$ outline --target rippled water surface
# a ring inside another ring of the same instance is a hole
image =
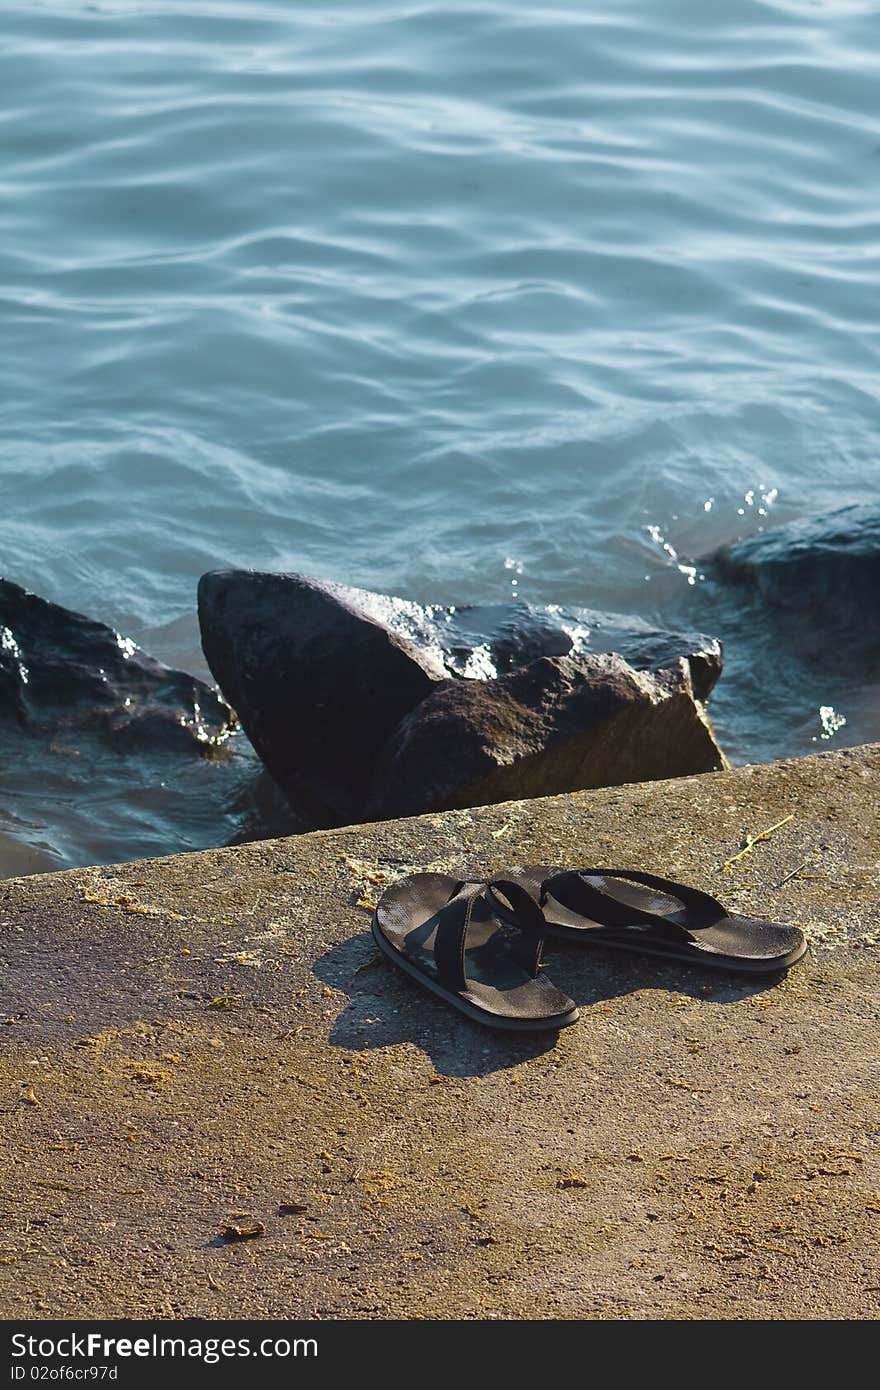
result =
[[[429,602],[489,601],[506,596],[635,612],[676,625],[694,623],[727,638],[729,665],[712,705],[722,740],[736,759],[761,758],[880,735],[877,703],[862,690],[796,678],[760,618],[721,607],[697,561],[716,544],[770,523],[880,496],[877,443],[880,210],[880,5],[863,0],[615,0],[614,5],[471,3],[191,3],[33,3],[0,14],[0,572],[48,597],[109,621],[167,660],[200,671],[193,612],[198,574],[221,564],[300,569]],[[121,836],[116,857],[174,847],[158,806],[146,839]],[[848,718],[824,744],[820,706]]]

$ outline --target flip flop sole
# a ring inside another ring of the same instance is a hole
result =
[[[379,925],[377,916],[374,912],[371,924],[373,938],[382,952],[402,970],[433,993],[474,1021],[499,1031],[532,1032],[556,1031],[575,1023],[580,1015],[576,1007],[565,1014],[537,1019],[522,1019],[493,1014],[474,1005],[457,994],[448,990],[406,959],[404,955],[387,940]]]
[[[759,976],[780,974],[802,959],[808,948],[807,940],[802,938],[799,945],[784,955],[774,959],[714,954],[685,946],[665,945],[648,942],[641,933],[630,942],[601,936],[603,928],[601,923],[581,928],[555,922],[547,916],[545,907],[547,937],[575,943],[590,949],[606,948],[635,955],[643,955],[722,972]],[[552,866],[540,866],[537,877],[534,870],[523,870],[516,876],[537,900],[542,881],[561,870]]]
[[[599,928],[572,928],[547,921],[547,936],[595,949],[606,948],[632,955],[649,955],[655,958],[723,972],[756,975],[778,974],[788,969],[803,957],[807,950],[806,939],[797,948],[777,960],[756,960],[743,957],[722,956],[696,950],[678,950],[674,947],[662,948],[639,941],[631,944],[599,936]]]

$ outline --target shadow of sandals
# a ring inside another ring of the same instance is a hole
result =
[[[333,947],[314,963],[317,978],[348,996],[349,1002],[333,1024],[329,1039],[331,1045],[347,1049],[392,1047],[408,1041],[424,1049],[439,1074],[455,1077],[482,1076],[507,1069],[554,1049],[558,1032],[517,1033],[491,1029],[474,1022],[396,969],[378,950],[368,930]],[[675,992],[709,1003],[729,1003],[766,991],[780,980],[782,973],[757,977],[724,974],[648,957],[548,940],[543,958],[553,981],[583,1009],[647,989]]]

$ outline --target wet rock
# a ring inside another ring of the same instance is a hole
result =
[[[723,670],[723,648],[720,640],[698,632],[678,633],[656,628],[636,617],[612,614],[597,614],[589,610],[574,609],[573,613],[581,623],[589,626],[588,646],[581,643],[572,648],[572,655],[587,650],[598,653],[615,653],[622,656],[635,670],[658,672],[678,669],[678,663],[683,660],[688,668],[694,697],[702,702],[707,701]]]
[[[357,817],[369,789],[376,753],[402,718],[424,698],[445,670],[430,650],[421,651],[392,625],[394,600],[294,575],[235,570],[204,574],[198,590],[199,620],[205,658],[264,764],[295,805],[307,807],[316,825],[338,824]]]
[[[880,507],[873,505],[850,505],[821,517],[803,519],[759,533],[720,550],[713,558],[715,573],[723,580],[752,587],[763,601],[766,613],[801,620],[812,630],[853,633],[858,639],[876,643],[880,635]]]
[[[617,652],[638,670],[674,669],[680,657],[688,662],[696,698],[706,700],[721,673],[723,662],[721,642],[702,633],[675,633],[656,628],[635,616],[598,612],[584,607],[551,605],[542,608],[522,602],[502,604],[443,608],[433,607],[420,610],[420,629],[411,628],[413,639],[436,649],[448,673],[483,678],[503,674],[545,656],[579,655],[588,652]]]
[[[256,766],[254,758],[231,750],[246,741],[228,737],[236,727],[231,711],[218,694],[200,680],[150,658],[133,642],[107,626],[45,600],[6,580],[0,583],[0,878],[214,845],[234,818],[223,807]]]
[[[171,669],[144,653],[135,643],[104,624],[50,602],[9,581],[0,579],[0,723],[13,724],[26,734],[61,740],[75,739],[78,733],[99,734],[118,747],[133,745],[185,749],[219,747],[234,727],[232,712],[216,692],[193,676]]]
[[[555,680],[556,667],[539,664],[544,659],[571,658],[570,680],[586,683],[605,667],[576,663],[591,651],[623,651],[633,669],[688,675],[688,700],[705,699],[721,671],[721,643],[702,635],[666,633],[636,619],[578,608],[536,608],[524,603],[454,607],[428,606],[297,575],[234,570],[205,574],[199,585],[199,616],[204,652],[213,673],[262,760],[295,807],[321,826],[360,820],[383,802],[376,789],[377,758],[404,720],[437,692],[483,684],[526,667],[534,667],[533,678]],[[622,745],[614,756],[636,778],[697,770],[691,753],[648,758],[643,767],[662,766],[664,772],[641,771],[637,759],[623,754]],[[599,764],[607,781],[619,781],[610,752]],[[570,722],[590,702],[585,698],[565,706]],[[554,789],[535,772],[533,795]],[[698,768],[718,765],[715,743]],[[425,809],[417,797],[406,804],[413,810]],[[645,688],[665,688],[655,680]],[[434,705],[425,714],[429,725]]]
[[[525,667],[489,681],[445,681],[406,718],[381,754],[367,815],[380,820],[427,810],[451,809],[615,784],[677,776],[723,768],[727,764],[699,704],[695,702],[688,664],[680,658],[675,669],[661,674],[637,671],[615,654],[543,657]]]

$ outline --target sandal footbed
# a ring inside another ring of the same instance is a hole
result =
[[[652,934],[650,924],[638,923],[625,928],[600,925],[555,899],[549,889],[543,906],[548,935],[585,944],[638,952],[658,957],[701,964],[711,968],[756,973],[769,973],[787,968],[805,955],[806,941],[799,929],[759,918],[732,913],[715,924],[700,928],[698,941],[677,943]],[[688,913],[679,900],[657,889],[593,874],[588,881],[623,902],[665,917],[670,921],[688,927]],[[537,901],[546,880],[566,871],[556,866],[529,866],[508,871],[508,876],[523,885]]]
[[[451,875],[415,873],[386,889],[374,913],[372,927],[376,942],[386,955],[414,978],[471,1017],[492,1026],[517,1029],[558,1028],[574,1022],[578,1015],[573,1001],[544,976],[531,977],[512,955],[509,945],[518,930],[483,898],[475,899],[465,950],[465,988],[459,992],[440,981],[433,947],[440,912],[446,907],[458,883]]]

